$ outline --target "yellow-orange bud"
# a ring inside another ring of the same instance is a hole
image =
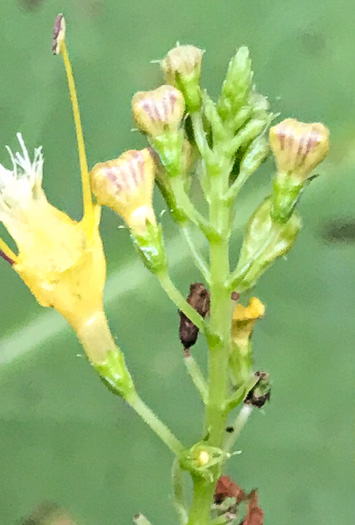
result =
[[[180,91],[174,87],[169,85],[164,85],[152,91],[142,92],[136,93],[132,100],[132,110],[134,118],[139,128],[144,132],[154,137],[160,136],[168,131],[177,131],[184,115],[185,107],[184,97]]]
[[[130,150],[124,153],[117,159],[101,163],[95,165],[91,172],[91,180],[92,190],[99,203],[107,206],[113,210],[123,218],[134,233],[140,234],[145,232],[147,223],[155,224],[156,221],[152,203],[152,198],[154,182],[154,172],[155,168],[153,159],[148,148],[139,151],[135,150]]]
[[[293,174],[302,181],[306,180],[311,172],[317,165],[323,161],[329,150],[329,130],[321,123],[302,123],[295,119],[286,119],[270,129],[270,144],[276,160],[278,172]]]

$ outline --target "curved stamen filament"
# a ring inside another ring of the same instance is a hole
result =
[[[94,206],[92,200],[88,167],[81,121],[80,113],[73,72],[66,46],[64,39],[60,44],[60,51],[62,55],[66,72],[71,101],[74,120],[75,124],[78,148],[80,166],[82,183],[83,198],[84,216],[88,231],[91,232],[94,222]]]

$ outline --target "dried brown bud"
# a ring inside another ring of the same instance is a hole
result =
[[[202,283],[193,283],[190,287],[190,292],[186,301],[204,318],[209,313],[210,305],[210,296],[209,292]],[[186,350],[196,343],[198,336],[199,330],[189,318],[184,313],[180,311],[180,327],[179,334],[180,340]]]
[[[258,381],[254,387],[249,392],[247,396],[244,401],[245,404],[251,405],[257,408],[262,408],[268,400],[270,402],[271,393],[271,389],[269,377],[268,373],[263,373],[258,371],[254,374]]]
[[[53,54],[58,55],[61,53],[61,45],[65,38],[65,34],[66,26],[65,19],[62,13],[58,14],[55,20],[53,30],[53,35],[52,48]]]
[[[234,482],[227,476],[221,476],[218,480],[214,495],[214,501],[216,504],[220,504],[227,498],[235,498],[237,504],[243,501],[247,498],[247,494]]]
[[[260,507],[259,508],[257,491],[253,490],[249,495],[249,498],[246,516],[245,517],[241,525],[263,525],[264,521],[264,513]]]

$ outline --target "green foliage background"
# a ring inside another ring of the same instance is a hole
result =
[[[272,401],[263,414],[255,413],[238,444],[243,453],[232,460],[228,471],[246,490],[258,486],[266,524],[279,525],[354,523],[354,354],[355,236],[347,242],[326,242],[325,233],[334,219],[355,220],[355,62],[353,58],[355,14],[352,0],[300,0],[293,2],[282,0],[133,0],[126,2],[115,0],[2,0],[0,7],[1,25],[0,64],[0,161],[9,164],[4,145],[16,146],[15,133],[21,130],[30,149],[42,143],[46,159],[44,185],[51,201],[78,219],[82,211],[74,129],[61,59],[50,55],[52,23],[57,12],[64,11],[68,24],[68,44],[77,81],[90,165],[117,156],[126,149],[144,144],[139,134],[131,132],[130,98],[136,90],[155,88],[159,82],[158,66],[148,63],[160,57],[178,41],[205,48],[203,81],[213,95],[217,94],[230,56],[241,43],[251,47],[257,87],[269,97],[275,112],[309,121],[323,120],[331,129],[332,151],[320,178],[311,184],[300,205],[306,226],[286,263],[280,260],[259,283],[256,292],[267,305],[267,316],[255,331],[256,367],[270,372],[273,382]],[[82,355],[77,339],[56,313],[43,310],[7,264],[0,263],[0,523],[17,524],[41,501],[56,501],[84,525],[130,524],[132,515],[143,510],[155,525],[176,523],[170,499],[170,454],[127,406],[104,389]],[[105,211],[102,229],[108,260],[107,306],[111,325],[124,349],[142,395],[187,443],[199,437],[202,407],[185,373],[177,333],[177,312],[136,258],[126,230],[117,230],[118,218]],[[186,293],[189,283],[199,277],[189,262],[184,245],[166,214],[164,220],[173,276]],[[271,162],[253,178],[239,208],[238,221],[240,226],[270,188]],[[238,256],[238,234],[232,256]],[[203,344],[195,352],[203,355]]]

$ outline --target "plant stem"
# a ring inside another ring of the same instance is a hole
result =
[[[209,146],[206,139],[206,135],[203,124],[201,112],[197,111],[190,114],[192,125],[193,128],[195,141],[202,158],[204,158],[209,150],[210,152]]]
[[[241,433],[250,416],[253,411],[253,406],[251,405],[244,404],[237,416],[233,425],[234,431],[228,435],[226,439],[223,447],[226,452],[231,452],[234,445],[237,439]]]
[[[229,259],[230,217],[230,208],[225,202],[223,197],[227,187],[229,174],[226,170],[214,179],[210,196],[210,223],[216,231],[225,233],[220,239],[210,239],[210,250],[211,280],[210,284],[211,302],[209,333],[209,396],[206,411],[205,428],[208,434],[208,445],[219,448],[222,446],[227,418],[224,408],[228,393],[228,368],[230,348],[231,313],[231,304],[230,291],[225,285],[230,273]],[[211,479],[193,476],[194,486],[194,492],[193,501],[190,512],[188,525],[207,525],[211,522],[210,511],[215,485],[220,474],[222,465],[217,463],[213,470],[213,475]]]
[[[174,505],[178,514],[180,519],[181,525],[185,525],[188,520],[188,516],[185,504],[183,490],[183,486],[182,471],[180,467],[178,457],[174,461],[172,469],[172,478],[174,497]]]
[[[156,274],[162,287],[168,296],[175,304],[201,331],[205,331],[205,323],[202,317],[198,313],[186,300],[181,293],[175,286],[171,280],[167,272]]]
[[[195,360],[189,352],[185,353],[184,360],[185,365],[187,369],[188,373],[200,395],[204,404],[206,405],[208,401],[208,386],[206,381],[199,366]]]
[[[207,267],[206,263],[201,255],[197,250],[195,246],[194,242],[191,237],[189,229],[187,226],[183,226],[182,229],[183,234],[191,252],[192,256],[196,266],[200,271],[207,284],[209,284],[210,280],[210,273]]]
[[[190,221],[198,227],[204,234],[207,238],[212,237],[217,235],[209,223],[205,218],[195,207],[185,190],[184,183],[182,177],[172,177],[170,180],[171,186],[173,190],[178,207],[184,210],[184,212]]]
[[[127,401],[136,412],[150,427],[155,433],[167,446],[177,457],[184,448],[182,444],[174,435],[170,430],[155,414],[144,402],[139,396],[136,392],[128,397]]]
[[[210,517],[210,508],[212,501],[214,489],[214,483],[209,482],[202,478],[193,476],[194,489],[193,496],[193,502],[190,511],[189,516],[189,520],[187,525],[209,525],[211,520]]]

